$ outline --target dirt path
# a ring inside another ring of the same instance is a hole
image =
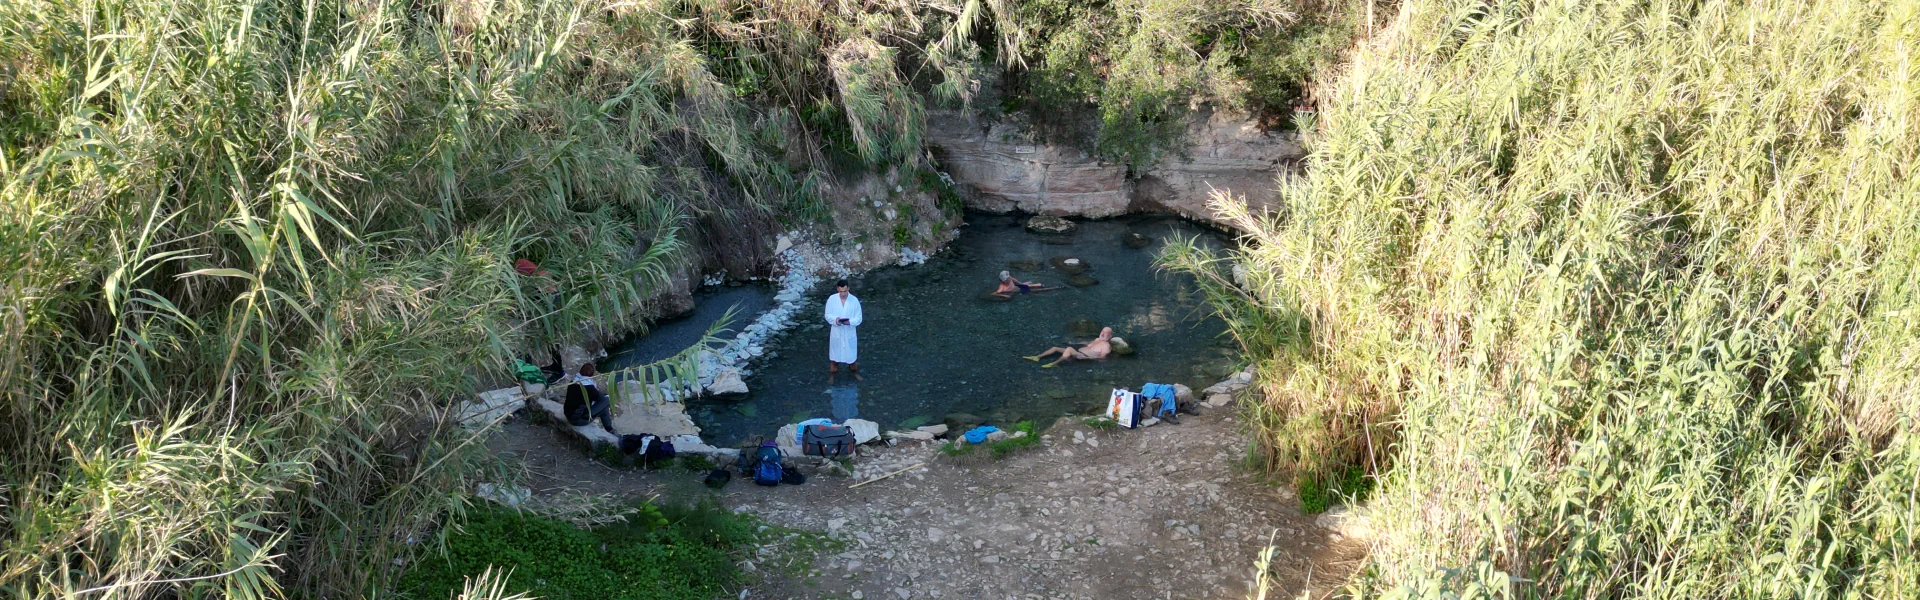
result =
[[[623,470],[592,463],[546,429],[516,421],[491,446],[524,460],[537,495],[573,490],[634,498],[658,495],[676,500],[715,496],[727,507],[753,512],[774,525],[822,531],[845,542],[844,548],[818,557],[811,573],[767,577],[741,598],[969,599],[1038,598],[1108,599],[1247,598],[1255,561],[1271,535],[1277,550],[1272,570],[1280,584],[1267,598],[1319,597],[1349,574],[1363,551],[1359,542],[1340,540],[1299,513],[1291,495],[1261,483],[1232,465],[1244,452],[1245,440],[1231,417],[1210,415],[1134,430],[1099,431],[1067,418],[1043,435],[1043,443],[1002,459],[943,456],[935,443],[903,443],[892,448],[869,446],[856,467],[866,478],[924,462],[928,467],[853,489],[845,476],[816,476],[802,486],[759,487],[739,478],[719,493],[698,486],[698,475],[684,470]],[[769,547],[755,562],[782,558]]]

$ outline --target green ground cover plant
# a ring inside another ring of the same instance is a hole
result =
[[[621,521],[585,530],[565,521],[500,507],[489,507],[471,512],[459,531],[444,540],[444,553],[429,552],[407,571],[399,583],[403,598],[444,599],[461,590],[467,580],[492,569],[506,573],[504,588],[540,598],[614,600],[623,599],[706,600],[729,593],[744,581],[735,563],[760,538],[753,520],[710,505],[664,507],[647,503]]]
[[[1245,231],[1245,245],[1227,258],[1176,248],[1167,263],[1197,274],[1259,369],[1258,451],[1274,471],[1319,482],[1356,466],[1375,479],[1372,556],[1352,592],[1365,597],[1550,598],[1899,598],[1920,595],[1920,401],[1920,179],[1912,170],[1920,161],[1920,6],[1912,2],[1564,2],[1411,0],[1336,81],[1326,82],[1305,175],[1281,181],[1282,204],[1262,215],[1225,201],[1215,207]]]

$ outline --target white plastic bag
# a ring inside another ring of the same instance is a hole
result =
[[[1112,391],[1107,410],[1107,416],[1124,428],[1137,428],[1142,408],[1140,395],[1123,388],[1117,388]]]

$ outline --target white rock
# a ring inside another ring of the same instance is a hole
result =
[[[798,431],[796,424],[787,424],[780,428],[776,434],[775,440],[782,451],[790,457],[803,456],[802,450],[796,436]]]
[[[740,370],[730,368],[721,371],[715,375],[713,383],[706,386],[707,393],[715,395],[729,395],[746,394],[749,390],[742,377]]]
[[[986,435],[986,442],[996,442],[1006,439],[1011,436],[1005,431],[995,431]]]
[[[1191,404],[1195,398],[1193,390],[1184,384],[1174,384],[1176,395],[1176,402],[1179,404]]]
[[[856,444],[865,444],[879,439],[879,427],[876,422],[860,419],[848,419],[843,424],[849,427],[855,438]]]
[[[924,431],[909,431],[905,432],[897,431],[891,431],[886,434],[890,439],[903,439],[919,441],[930,441],[935,439],[935,435]]]
[[[682,434],[671,438],[676,454],[700,455],[724,463],[737,460],[740,450],[736,448],[720,448],[707,445],[698,435],[686,435]]]
[[[774,250],[775,255],[784,253],[789,249],[793,247],[793,243],[791,239],[784,235],[782,235],[777,237]]]
[[[1231,403],[1234,397],[1231,394],[1218,393],[1209,396],[1203,405],[1212,408],[1218,408],[1223,407]]]
[[[1158,424],[1161,422],[1159,418],[1155,417],[1151,417],[1142,421],[1141,424],[1142,427],[1150,427]]]
[[[944,424],[936,424],[917,427],[916,431],[924,432],[936,437],[947,434],[949,427]]]

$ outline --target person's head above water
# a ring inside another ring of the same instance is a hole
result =
[[[999,273],[999,280],[1004,281],[1011,279],[1011,276],[1009,271],[1004,270]]]
[[[1112,338],[1114,334],[1112,327],[1103,327],[1099,335],[1099,339],[1104,340]]]

